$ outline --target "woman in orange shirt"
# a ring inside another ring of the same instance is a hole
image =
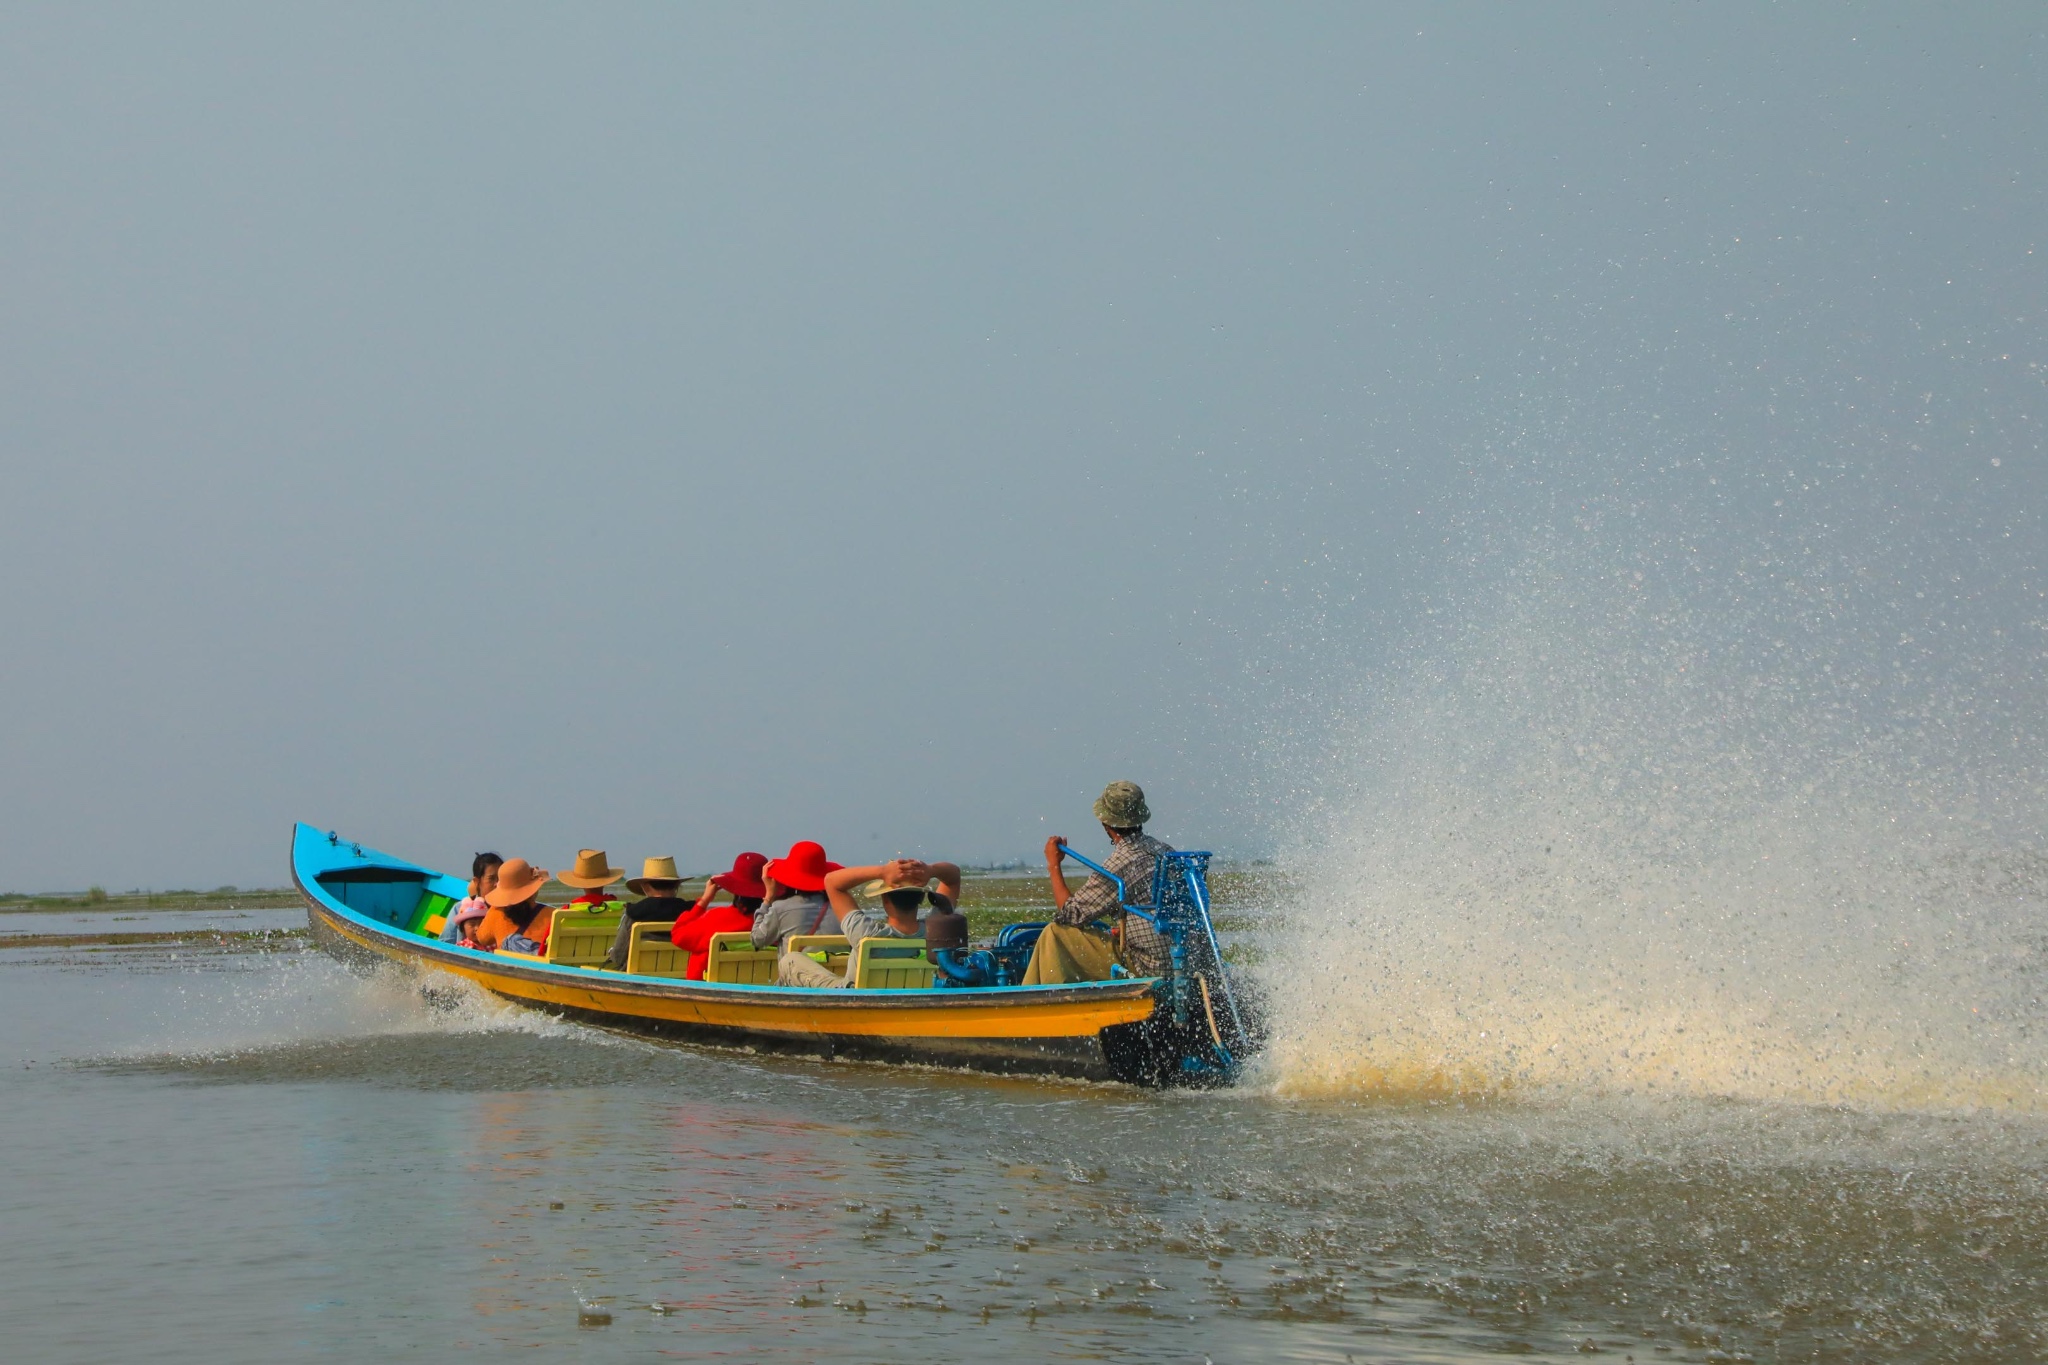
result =
[[[472,933],[477,947],[494,951],[507,946],[515,951],[544,952],[551,923],[552,910],[538,903],[538,893],[552,876],[547,870],[535,868],[523,858],[515,858],[500,866],[497,885],[487,894],[488,912]]]

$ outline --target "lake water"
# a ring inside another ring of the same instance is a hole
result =
[[[1196,1095],[779,1060],[621,1038],[392,974],[357,977],[309,950],[229,951],[183,945],[152,950],[0,949],[0,1358],[40,1362],[487,1359],[1479,1361],[1505,1354],[1624,1360],[2018,1361],[2048,1359],[2048,1123],[2034,1115],[1891,1112],[1693,1099],[1288,1100],[1255,1089]]]

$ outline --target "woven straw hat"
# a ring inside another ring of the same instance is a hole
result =
[[[610,867],[605,851],[590,849],[579,850],[574,867],[558,874],[557,879],[565,885],[583,889],[594,889],[608,885],[624,876],[623,870]]]

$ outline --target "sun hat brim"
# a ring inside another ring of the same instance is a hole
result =
[[[551,874],[546,869],[532,868],[533,879],[509,886],[502,881],[502,870],[500,884],[485,896],[487,904],[495,908],[505,908],[518,905],[537,895],[550,879]]]
[[[763,877],[793,890],[815,893],[823,890],[825,876],[842,868],[841,864],[827,860],[822,866],[822,871],[814,875],[782,859],[770,863],[764,868]]]
[[[711,884],[736,896],[744,896],[757,899],[765,895],[765,885],[757,878],[748,878],[736,872],[728,871],[709,878]]]
[[[930,882],[919,884],[906,884],[891,886],[882,879],[874,879],[864,884],[859,890],[860,896],[871,901],[878,900],[888,894],[903,892],[926,892],[930,890]]]
[[[580,876],[572,871],[563,872],[556,875],[556,879],[564,885],[584,889],[597,889],[618,881],[625,875],[624,870],[607,867],[605,876]]]

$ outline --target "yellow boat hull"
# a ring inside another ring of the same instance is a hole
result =
[[[879,991],[812,990],[636,977],[617,972],[557,966],[451,947],[334,909],[308,892],[309,921],[319,945],[348,960],[393,962],[455,975],[510,1000],[606,1026],[758,1050],[1112,1079],[1129,1069],[1116,1063],[1115,1029],[1147,1020],[1156,1009],[1150,982],[1141,980],[979,990]]]

